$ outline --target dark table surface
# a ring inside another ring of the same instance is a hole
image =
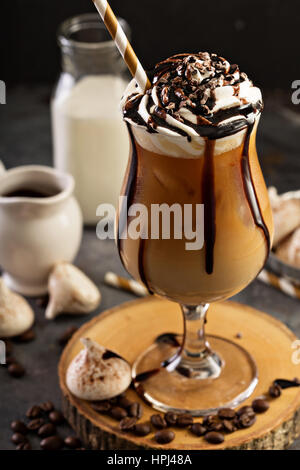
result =
[[[101,241],[96,238],[95,228],[86,228],[84,234],[81,248],[75,263],[87,273],[100,288],[102,295],[102,302],[98,310],[87,316],[62,316],[54,321],[47,321],[44,317],[44,309],[37,306],[36,300],[29,300],[37,313],[35,326],[36,338],[32,343],[14,345],[14,356],[26,367],[26,375],[20,379],[15,379],[9,376],[4,366],[0,366],[0,450],[15,448],[10,442],[10,422],[14,419],[23,417],[25,412],[30,405],[51,399],[59,408],[60,396],[57,374],[57,365],[62,350],[57,341],[58,337],[69,326],[79,326],[96,314],[125,301],[133,299],[133,295],[106,286],[103,282],[104,273],[109,270],[121,274],[125,274],[118,257],[116,247],[112,241]],[[0,107],[0,159],[8,167],[31,163],[51,164],[51,140],[49,110],[49,87],[44,87],[14,89],[8,96],[6,105]],[[261,122],[258,140],[258,148],[265,177],[268,185],[274,185],[281,191],[300,188],[300,160],[299,156],[300,144],[300,118],[286,110],[275,111],[272,106],[267,105]],[[264,311],[281,320],[299,336],[300,332],[300,301],[295,300],[272,288],[267,286],[256,280],[234,299]],[[292,445],[291,449],[300,449],[300,438]],[[63,433],[69,432],[64,428]]]

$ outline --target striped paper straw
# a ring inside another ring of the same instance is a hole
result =
[[[128,279],[120,276],[112,272],[107,272],[104,277],[104,281],[106,284],[116,288],[125,290],[130,292],[138,296],[144,296],[149,295],[149,293],[146,288],[139,283],[133,280]]]
[[[291,282],[283,277],[279,277],[265,269],[260,272],[258,276],[259,280],[266,284],[274,287],[284,293],[294,298],[300,299],[300,288],[296,286]],[[150,295],[146,288],[139,283],[133,280],[128,279],[118,275],[112,272],[107,272],[104,277],[104,282],[108,285],[114,287],[118,289],[122,289],[132,293],[140,297]]]
[[[108,0],[93,0],[96,7],[112,38],[115,42],[117,47],[132,75],[142,90],[146,91],[151,85],[146,73],[133,50],[131,45],[121,26],[107,1]]]
[[[300,299],[300,288],[296,286],[290,281],[283,277],[280,277],[264,269],[265,270],[262,270],[258,276],[258,279],[265,283],[265,284],[270,285],[276,288],[286,294],[294,298]]]

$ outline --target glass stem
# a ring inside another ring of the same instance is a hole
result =
[[[197,306],[193,306],[181,305],[185,323],[185,342],[183,352],[183,360],[200,361],[206,357],[211,352],[210,347],[205,335],[206,314],[210,304],[202,304]]]
[[[202,305],[195,306],[181,305],[184,318],[184,342],[181,355],[181,359],[176,368],[177,371],[183,375],[195,379],[200,379],[217,378],[221,373],[223,363],[222,360],[217,353],[212,351],[205,335],[206,314],[210,304],[200,304]]]

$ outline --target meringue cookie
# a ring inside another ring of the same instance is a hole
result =
[[[273,246],[276,248],[278,244],[282,242],[285,238],[297,229],[300,225],[300,191],[286,193],[278,195],[276,188],[270,187],[268,191],[273,214],[274,224],[274,235]]]
[[[300,228],[297,229],[279,245],[276,251],[276,256],[284,262],[293,266],[300,269]]]
[[[101,299],[101,295],[95,284],[81,271],[73,265],[66,262],[62,262],[55,265],[50,275],[48,282],[48,289],[50,297],[49,303],[46,309],[45,315],[47,319],[52,319],[61,313],[88,313],[94,310],[99,304]]]
[[[5,338],[18,336],[30,329],[34,321],[34,313],[27,301],[19,295],[11,291],[5,284],[2,278],[0,278],[0,337]]]
[[[131,367],[125,360],[109,352],[102,346],[88,338],[81,338],[84,347],[69,365],[66,375],[66,384],[72,394],[79,398],[87,400],[95,401],[108,399],[118,395],[126,390],[129,386],[131,382]],[[105,358],[105,353],[109,357]]]

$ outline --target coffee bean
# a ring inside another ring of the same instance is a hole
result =
[[[203,423],[202,423],[207,429],[207,431],[221,431],[223,426],[222,427],[222,422],[221,424],[217,415],[208,415],[203,419]]]
[[[150,419],[153,426],[158,429],[163,429],[167,427],[167,423],[165,419],[162,415],[158,414],[153,414]]]
[[[264,399],[263,399],[257,398],[259,399],[256,399],[252,402],[252,406],[253,410],[257,413],[261,413],[266,412],[269,408],[269,403]]]
[[[25,375],[25,371],[24,367],[20,364],[16,362],[14,362],[10,364],[8,368],[8,372],[12,377],[16,378],[20,378]]]
[[[230,408],[223,408],[218,411],[218,417],[221,419],[233,419],[236,415],[236,411]]]
[[[58,436],[49,436],[51,437],[44,438],[40,443],[41,448],[44,450],[54,451],[59,450],[62,448],[64,443],[62,439]]]
[[[123,431],[130,431],[134,430],[135,426],[137,422],[137,418],[133,417],[124,417],[120,422],[120,429]]]
[[[269,391],[269,395],[273,398],[277,398],[281,396],[281,388],[278,384],[274,383],[270,386]]]
[[[120,407],[116,406],[110,410],[110,415],[115,419],[120,421],[121,420],[126,417],[127,417],[127,411]]]
[[[77,449],[81,447],[81,443],[80,439],[75,436],[69,436],[64,439],[64,443],[68,448],[73,449]]]
[[[40,417],[42,413],[42,409],[38,405],[34,405],[27,410],[26,415],[29,418],[36,418]]]
[[[207,426],[207,430],[210,431],[215,431],[219,432],[223,430],[223,424],[222,422],[218,422],[216,421],[211,423]]]
[[[176,413],[172,412],[167,412],[165,415],[165,419],[168,425],[172,426],[176,425],[177,419],[178,419],[178,415]]]
[[[35,333],[33,329],[31,328],[19,336],[15,337],[14,340],[21,343],[30,342],[34,340],[35,338]]]
[[[74,333],[78,331],[78,328],[74,326],[70,326],[72,327],[67,328],[59,338],[58,341],[58,343],[62,346],[66,345],[69,341],[73,335]]]
[[[239,416],[246,413],[248,414],[252,414],[253,416],[254,412],[254,411],[252,407],[250,406],[245,406],[241,407],[236,413],[238,417]]]
[[[237,426],[235,424],[234,420],[230,419],[231,420],[225,419],[222,422],[223,426],[223,430],[225,430],[227,432],[231,433],[237,430]]]
[[[36,431],[42,426],[43,426],[45,422],[43,418],[37,418],[30,421],[27,426],[30,431]]]
[[[151,431],[151,428],[149,424],[145,422],[146,423],[139,423],[135,425],[134,429],[134,433],[138,436],[144,436],[148,435]]]
[[[193,434],[199,437],[204,435],[207,431],[206,427],[205,427],[200,423],[195,423],[191,426],[190,430]]]
[[[38,430],[38,436],[43,437],[43,438],[46,437],[52,436],[56,434],[56,428],[53,423],[49,423],[42,425]]]
[[[54,410],[54,405],[51,401],[47,401],[43,403],[40,406],[41,409],[46,412],[50,412]]]
[[[118,401],[118,405],[123,408],[125,409],[129,409],[130,407],[133,403],[133,402],[124,396],[125,397],[121,397]]]
[[[15,432],[20,433],[24,435],[28,433],[28,429],[24,422],[18,420],[11,422],[11,429]]]
[[[32,448],[29,442],[26,442],[22,443],[18,445],[17,444],[16,450],[31,450]]]
[[[238,417],[238,427],[241,428],[247,428],[252,426],[256,421],[256,416],[254,413],[252,414],[246,412]]]
[[[213,432],[208,432],[204,437],[207,442],[214,444],[220,444],[224,442],[224,436],[220,432],[216,432],[212,431]]]
[[[27,442],[28,442],[27,436],[26,438],[22,433],[17,432],[12,435],[11,440],[14,444],[21,444]]]
[[[91,402],[91,407],[96,411],[100,413],[106,413],[111,409],[111,405],[109,401],[105,400],[106,401]]]
[[[230,421],[232,424],[236,429],[235,429],[236,431],[241,428],[240,424],[239,423],[239,418],[237,415],[236,417],[230,420]],[[221,422],[223,423],[223,426],[226,432],[227,428],[226,430],[226,424],[224,427],[224,421],[226,421],[228,420],[224,419],[225,420]]]
[[[218,421],[218,419],[216,415],[208,415],[204,417],[203,421],[203,425],[206,426],[207,426]]]
[[[130,416],[135,417],[139,419],[142,417],[143,413],[143,409],[140,403],[136,402],[135,402],[130,406],[128,411]]]
[[[173,431],[166,429],[164,429],[156,432],[154,437],[157,443],[162,444],[167,444],[174,440],[175,436],[175,434]]]
[[[176,425],[179,427],[184,428],[189,426],[193,424],[193,417],[188,415],[179,415],[177,419]]]
[[[52,423],[57,424],[61,424],[63,423],[65,419],[63,415],[60,411],[56,410],[49,412],[49,418]]]

